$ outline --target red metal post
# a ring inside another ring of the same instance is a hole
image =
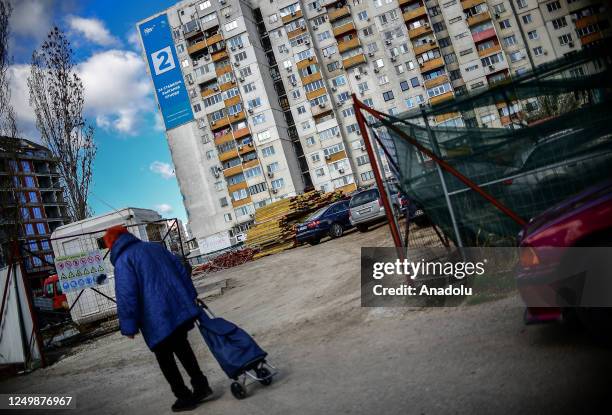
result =
[[[397,228],[391,205],[386,193],[380,168],[377,164],[376,157],[371,141],[370,141],[365,119],[360,110],[366,107],[357,99],[355,94],[352,94],[354,110],[361,133],[363,137],[367,152],[379,191],[379,194],[383,204],[394,243],[397,248],[402,248],[402,243],[399,229]]]

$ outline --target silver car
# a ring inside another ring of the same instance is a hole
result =
[[[361,232],[367,231],[368,225],[385,220],[386,218],[384,207],[377,188],[372,188],[355,193],[352,197],[349,204],[349,217],[351,224],[357,228]],[[391,202],[394,208],[395,212],[399,211],[398,193],[391,193]]]

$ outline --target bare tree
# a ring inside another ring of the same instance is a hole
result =
[[[32,54],[31,72],[28,82],[30,97],[30,103],[35,113],[37,127],[45,144],[59,161],[60,174],[68,207],[69,215],[72,220],[80,220],[89,216],[91,211],[88,205],[88,198],[92,177],[92,169],[97,149],[94,139],[94,128],[83,118],[84,90],[82,82],[76,71],[72,56],[73,52],[66,36],[58,27],[54,27],[38,50]]]
[[[11,60],[9,55],[8,42],[10,33],[9,28],[9,22],[12,11],[12,7],[10,2],[6,0],[0,0],[0,135],[11,137],[16,137],[18,133],[14,109],[11,104],[10,100],[11,96],[10,92],[8,72]]]

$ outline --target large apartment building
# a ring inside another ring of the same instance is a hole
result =
[[[46,147],[24,139],[5,137],[0,137],[0,209],[1,213],[0,228],[0,267],[5,266],[10,257],[11,241],[17,237],[26,272],[29,277],[32,289],[37,292],[41,289],[44,278],[56,271],[53,265],[53,252],[49,239],[56,228],[70,222],[67,210],[67,203],[64,201],[57,161]]]
[[[606,3],[587,0],[329,0],[307,1],[285,0],[194,0],[182,2],[140,23],[139,31],[167,129],[168,140],[192,230],[205,253],[236,241],[250,224],[255,210],[271,201],[298,193],[307,188],[350,191],[373,183],[374,178],[352,107],[351,94],[380,111],[395,114],[481,89],[604,39],[610,33],[610,18]],[[434,125],[507,126],[528,109],[522,102],[505,102],[473,112],[445,114],[429,121]],[[161,38],[154,33],[163,29]]]

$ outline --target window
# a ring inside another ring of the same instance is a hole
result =
[[[275,151],[273,146],[269,146],[261,149],[262,156],[264,157],[268,157],[275,154]]]
[[[505,7],[503,3],[499,3],[501,4],[494,5],[493,8],[495,13],[502,13],[506,11]]]
[[[380,68],[384,67],[384,60],[381,58],[380,58],[376,60],[375,59],[374,64],[376,68]]]
[[[336,70],[340,69],[340,62],[338,61],[336,61],[329,64],[327,64],[327,68],[329,72],[332,72]]]
[[[252,74],[251,68],[249,67],[245,67],[247,68],[242,68],[239,72],[239,76],[243,78],[245,78]]]
[[[457,79],[461,78],[461,74],[460,70],[453,70],[449,72],[449,76],[451,81],[457,80]]]
[[[274,162],[270,164],[266,166],[266,168],[269,173],[273,173],[279,170],[280,168],[279,162]]]
[[[31,176],[26,176],[24,177],[25,181],[25,187],[31,188],[36,187],[35,184],[34,178]]]
[[[384,101],[389,101],[394,99],[393,91],[385,91],[387,92],[383,92],[383,97]]]
[[[233,192],[232,193],[232,199],[235,201],[241,200],[246,198],[249,196],[246,189],[240,189]]]
[[[455,53],[451,53],[444,55],[444,57],[443,57],[446,64],[450,64],[456,62],[457,60]]]
[[[361,133],[359,127],[357,123],[353,123],[355,124],[351,124],[346,127],[348,133],[355,133],[358,135],[362,134]]]
[[[320,33],[319,34],[318,32],[317,37],[319,41],[323,41],[327,39],[331,38],[331,34],[330,31],[325,31]]]
[[[255,108],[256,108],[262,105],[261,98],[262,97],[257,97],[257,98],[247,101],[248,108],[252,109]]]
[[[349,107],[342,110],[342,116],[346,118],[347,117],[354,115],[354,109],[353,107]]]
[[[325,169],[323,168],[319,168],[315,169],[315,174],[317,177],[321,177],[325,176]]]
[[[265,122],[265,114],[259,114],[252,117],[253,125],[257,125],[261,124]]]
[[[225,32],[228,32],[233,30],[237,28],[238,27],[238,23],[237,20],[235,20],[225,24],[224,27]]]
[[[363,36],[369,36],[373,34],[373,27],[371,26],[369,26],[363,29],[362,28],[362,32]]]
[[[245,51],[243,51],[235,55],[234,56],[236,62],[240,62],[246,59],[247,57],[247,55]]]
[[[509,35],[511,36],[504,37],[502,40],[503,43],[506,47],[514,45],[517,43],[516,40],[516,36],[514,35]]]
[[[356,158],[357,164],[359,166],[361,166],[369,163],[369,159],[367,155],[361,155]]]
[[[367,11],[362,11],[358,13],[357,16],[359,20],[367,20],[368,18],[368,16]]]
[[[346,79],[344,75],[341,75],[337,77],[332,79],[332,86],[338,88],[336,87],[342,86],[346,84]]]
[[[225,182],[223,181],[216,181],[215,184],[215,189],[218,191],[220,191],[224,189],[225,187]]]
[[[46,231],[46,227],[44,223],[36,223],[36,226],[37,232],[39,235],[43,235],[47,233]]]
[[[499,25],[501,29],[507,29],[511,27],[511,24],[509,19],[506,19],[499,22]]]
[[[339,135],[340,131],[338,126],[334,126],[334,127],[319,132],[319,137],[320,141],[324,141],[333,137]]]
[[[310,146],[314,145],[316,142],[316,140],[314,136],[310,136],[305,140],[307,145]]]
[[[366,181],[375,179],[374,178],[374,176],[373,171],[366,171],[368,172],[361,173],[360,178],[361,176],[361,180]]]
[[[30,192],[28,193],[29,201],[32,203],[37,203],[39,201],[38,194],[35,192]]]
[[[271,185],[272,189],[279,189],[283,187],[284,185],[284,180],[283,178],[279,178],[271,181]]]
[[[538,39],[539,36],[538,35],[537,30],[533,30],[528,32],[528,38],[532,40]]]
[[[269,130],[267,130],[257,133],[257,141],[260,143],[262,143],[266,141],[271,138],[271,134]]]
[[[413,61],[411,60],[406,62],[406,67],[410,70],[416,69],[415,68],[415,66]]]
[[[446,83],[434,87],[427,90],[427,93],[430,98],[444,94],[448,92],[452,91],[452,89],[450,83]]]
[[[297,109],[298,115],[301,115],[306,113],[306,109],[304,105],[300,105],[302,106],[298,106]]]
[[[470,72],[475,70],[478,69],[479,65],[478,64],[474,64],[474,65],[467,66],[465,69],[466,72]]]
[[[451,45],[451,41],[449,37],[445,37],[447,38],[443,38],[438,41],[440,47],[442,48],[447,47]]]
[[[256,87],[254,82],[253,82],[243,85],[243,91],[246,93],[248,93],[256,90]]]
[[[516,62],[522,59],[523,59],[523,55],[522,51],[516,51],[509,54],[511,63],[512,62]]]
[[[258,176],[262,174],[262,171],[260,166],[257,166],[250,169],[244,171],[244,175],[246,178],[250,178]]]
[[[267,188],[267,186],[265,182],[263,182],[248,187],[248,193],[251,195],[257,194],[262,192],[266,190]]]
[[[433,27],[433,31],[437,33],[441,31],[445,30],[445,27],[444,23],[440,22],[436,22],[438,23],[434,23],[432,27]]]
[[[526,24],[532,23],[532,18],[531,14],[525,14],[527,15],[523,15],[522,18],[523,23]]]
[[[25,224],[24,226],[26,235],[34,235],[34,228],[33,224]]]
[[[558,1],[554,1],[547,4],[546,5],[547,8],[549,12],[552,12],[561,8],[560,2]]]
[[[424,99],[422,95],[418,95],[413,97],[412,97],[405,100],[405,102],[408,108],[410,109],[424,102]]]
[[[559,29],[564,27],[567,26],[567,22],[565,16],[563,17],[552,20],[552,24],[554,29]]]
[[[415,78],[411,78],[410,81],[413,88],[416,87],[418,87],[420,84],[418,77],[413,77]]]
[[[230,222],[232,221],[232,217],[231,213],[226,213],[225,215],[224,213],[224,218],[225,222]]]
[[[320,161],[320,155],[317,151],[316,153],[311,154],[310,158],[313,163],[316,163]]]
[[[396,74],[399,74],[397,75],[404,73],[405,70],[403,64],[398,64],[400,65],[395,66]]]
[[[331,146],[324,148],[323,151],[326,158],[332,155],[340,152],[344,150],[344,146],[342,143],[338,143]]]
[[[275,13],[269,16],[269,23],[274,23],[278,21],[278,15]]]
[[[537,56],[543,55],[543,48],[541,46],[537,46],[539,47],[533,48],[534,55]]]
[[[563,35],[558,38],[559,40],[560,45],[565,45],[572,41],[572,37],[570,33]]]
[[[402,81],[400,82],[400,86],[402,90],[402,91],[406,91],[410,88],[409,87],[408,81]]]
[[[516,0],[517,5],[519,9],[520,9],[524,8],[528,6],[527,1],[528,0]]]

